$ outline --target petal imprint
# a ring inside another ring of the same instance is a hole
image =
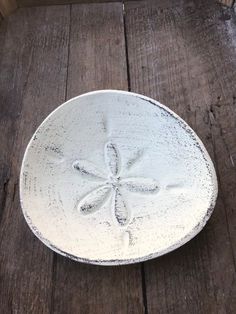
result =
[[[78,206],[78,210],[83,214],[90,214],[96,211],[102,207],[102,206],[106,201],[109,195],[110,195],[111,189],[109,186],[105,186],[104,184],[104,186],[97,188],[93,190],[87,194],[79,201]]]
[[[110,171],[112,175],[116,176],[118,174],[120,166],[120,156],[118,151],[116,147],[113,143],[110,142],[105,145],[105,161],[109,170]]]
[[[129,169],[136,165],[141,161],[139,160],[143,157],[144,151],[142,150],[138,150],[134,156],[128,160],[127,165],[127,169]]]
[[[81,173],[79,174],[85,175],[89,178],[94,179],[105,179],[104,175],[98,170],[97,169],[94,164],[86,160],[76,160],[73,164],[73,168],[79,171]]]
[[[114,204],[114,210],[116,219],[121,226],[124,226],[128,224],[130,218],[129,216],[129,212],[125,203],[119,190],[118,189],[115,191]]]
[[[121,180],[122,187],[124,187],[131,192],[139,193],[152,194],[157,193],[159,189],[157,182],[153,179],[149,178],[135,177],[131,178],[129,178]]]

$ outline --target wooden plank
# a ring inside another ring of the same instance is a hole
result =
[[[73,97],[81,93],[98,89],[114,88],[126,90],[128,88],[124,33],[122,3],[116,3],[114,4],[96,4],[72,5],[71,14],[70,53],[68,75],[67,91],[68,93],[67,98]]]
[[[12,156],[8,153],[4,156],[7,172],[6,177],[8,181],[6,188],[7,196],[1,217],[0,234],[0,313],[50,313],[51,304],[53,253],[34,237],[25,222],[20,208],[18,192],[18,183],[21,160],[28,141],[39,124],[54,108],[64,101],[66,84],[68,49],[69,21],[69,6],[40,8],[20,9],[3,22],[3,28],[6,23],[6,31],[5,40],[0,44],[5,46],[1,51],[1,87],[2,102],[1,114],[5,120],[0,133],[5,132],[6,139],[1,135],[1,152],[12,147]],[[15,139],[16,127],[11,125],[18,118],[17,133]],[[1,26],[0,33],[4,32]]]
[[[8,185],[10,177],[10,164],[9,160],[12,156],[14,140],[17,128],[17,122],[21,111],[22,93],[23,87],[25,83],[29,64],[27,60],[23,58],[23,54],[29,54],[30,50],[28,46],[23,47],[19,45],[14,46],[14,42],[18,42],[19,38],[26,39],[28,28],[23,24],[21,25],[22,20],[17,18],[18,19],[13,20],[9,18],[1,22],[0,33],[0,104],[1,108],[0,121],[0,170],[0,220],[5,206],[7,195]]]
[[[68,76],[67,91],[67,98],[73,97],[81,93],[97,89],[113,88],[126,90],[128,88],[124,36],[122,4],[117,3],[113,4],[72,5],[72,20],[70,38],[70,50]],[[57,255],[55,259],[53,313],[59,314],[70,313],[87,313],[91,314],[118,313],[143,313],[143,308],[141,278],[140,265],[132,265],[125,267],[107,267],[87,265],[74,262]]]
[[[17,5],[16,0],[0,0],[0,13],[1,13],[3,17],[8,15],[12,13],[17,7]]]
[[[235,174],[236,154],[236,129],[235,125],[236,117],[235,102],[236,96],[236,36],[235,15],[233,11],[227,13],[214,1],[209,0],[181,1],[160,1],[155,2],[129,3],[125,4],[128,48],[128,56],[131,90],[145,94],[159,100],[175,111],[189,123],[197,132],[203,141],[216,164],[219,180],[219,198],[213,215],[206,227],[195,239],[180,249],[164,257],[145,263],[145,269],[148,313],[236,313],[235,259],[236,240],[236,192],[236,178]]]

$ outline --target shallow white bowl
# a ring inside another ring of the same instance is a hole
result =
[[[126,264],[142,261],[162,255],[175,249],[193,238],[203,227],[213,211],[217,195],[217,183],[215,171],[209,156],[201,141],[190,127],[172,111],[158,102],[145,96],[123,91],[104,90],[88,93],[71,99],[52,112],[39,127],[29,143],[24,156],[20,178],[20,193],[22,209],[26,220],[34,234],[45,244],[56,252],[82,262],[105,265]]]

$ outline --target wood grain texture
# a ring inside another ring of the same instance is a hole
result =
[[[1,31],[1,84],[1,149],[4,153],[1,162],[1,184],[3,184],[3,195],[0,230],[0,313],[50,313],[51,303],[53,253],[35,238],[25,222],[20,208],[18,192],[18,181],[21,162],[24,151],[29,140],[36,128],[47,115],[65,99],[65,93],[67,69],[69,22],[69,6],[62,7],[51,7],[27,9],[20,9],[2,23]]]
[[[12,13],[17,7],[17,5],[16,0],[0,0],[0,12],[3,17],[8,15]]]
[[[126,90],[128,87],[125,48],[123,19],[122,4],[118,3],[114,4],[100,4],[78,5],[72,5],[71,12],[70,52],[69,57],[67,91],[67,98],[71,98],[79,94],[97,89],[113,88]]]
[[[215,163],[217,168],[219,183],[219,198],[213,215],[205,229],[192,241],[180,249],[164,257],[145,263],[144,269],[146,278],[147,306],[148,313],[234,313],[236,309],[235,267],[236,233],[235,205],[236,201],[235,151],[236,143],[235,113],[236,59],[236,39],[235,12],[225,10],[214,1],[182,1],[163,1],[135,3],[127,3],[125,7],[131,90],[145,94],[154,98],[165,104],[175,111],[189,123],[202,139]]]
[[[71,9],[71,21],[70,44],[67,90],[67,99],[82,93],[98,89],[112,88],[125,90],[128,88],[123,21],[122,4],[117,3],[115,4],[107,4],[73,5]],[[60,256],[56,254],[54,262],[54,295],[53,302],[54,306],[53,313],[87,313],[91,314],[116,313],[143,313],[142,287],[140,265],[133,265],[122,267],[107,267],[87,265],[74,262]]]

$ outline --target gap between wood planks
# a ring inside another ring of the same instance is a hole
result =
[[[125,49],[126,58],[127,72],[128,87],[128,91],[131,91],[130,69],[129,61],[128,46],[127,32],[126,17],[125,4],[123,0],[123,6],[122,4],[123,10],[123,19],[124,31]],[[143,300],[144,314],[148,314],[147,295],[146,285],[145,266],[143,261],[141,264],[141,272],[142,286]]]

